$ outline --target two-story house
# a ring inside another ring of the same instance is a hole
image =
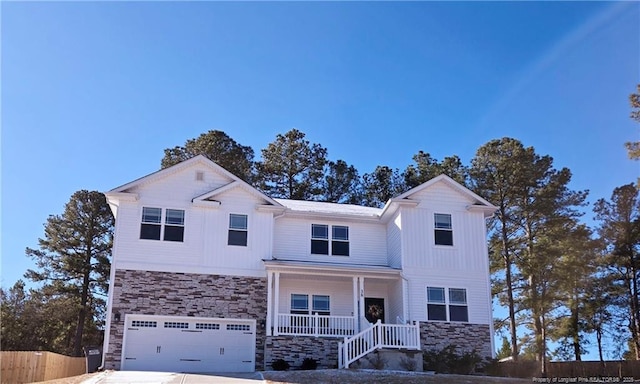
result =
[[[432,349],[454,344],[490,357],[494,348],[485,219],[496,210],[493,205],[443,174],[387,202],[383,209],[333,203],[272,199],[203,156],[196,157],[113,189],[105,194],[116,218],[104,351],[105,369],[199,372],[268,370],[272,361],[283,358],[296,367],[306,357],[317,360],[321,368],[344,367],[379,348]]]

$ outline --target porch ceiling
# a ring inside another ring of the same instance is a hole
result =
[[[273,259],[271,260],[263,260],[267,271],[280,272],[321,276],[331,276],[350,277],[359,276],[389,279],[395,279],[400,278],[401,270],[385,266],[381,266],[335,263],[329,263]]]

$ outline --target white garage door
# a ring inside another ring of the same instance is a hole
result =
[[[139,315],[127,315],[123,344],[122,363],[121,370],[132,370],[186,372],[253,372],[255,368],[255,320],[201,318]]]

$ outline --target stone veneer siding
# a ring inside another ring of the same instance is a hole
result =
[[[479,324],[440,322],[420,322],[421,345],[423,350],[431,350],[438,351],[450,345],[455,345],[460,353],[475,351],[483,358],[492,358],[491,337],[491,333],[489,325]]]
[[[266,338],[265,359],[265,370],[272,370],[271,363],[276,360],[283,359],[289,363],[292,369],[299,369],[302,363],[305,358],[312,358],[318,362],[318,369],[335,369],[338,365],[338,342],[343,339],[322,337],[302,336],[270,336]]]
[[[109,350],[105,355],[105,369],[120,369],[125,314],[148,315],[184,316],[220,318],[256,319],[256,369],[262,369],[264,365],[264,356],[266,332],[261,325],[266,321],[267,299],[267,279],[263,278],[181,273],[121,270],[116,270],[114,283],[112,287],[113,293],[112,313],[121,313],[121,320],[117,323],[112,320],[110,329]]]

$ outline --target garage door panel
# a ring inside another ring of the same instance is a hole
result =
[[[139,315],[128,315],[123,350],[123,370],[143,370],[193,372],[252,372],[255,368],[255,321],[234,319],[216,319]]]

